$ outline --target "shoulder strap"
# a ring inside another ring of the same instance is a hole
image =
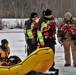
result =
[[[2,50],[0,47],[0,52],[1,54]]]

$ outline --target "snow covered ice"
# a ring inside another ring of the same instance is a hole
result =
[[[25,36],[23,32],[23,29],[6,29],[6,28],[0,31],[0,41],[3,39],[7,39],[9,42],[9,44],[11,51],[10,57],[11,55],[15,55],[19,56],[22,60],[26,58],[27,53],[25,53],[25,46],[26,44],[25,40]],[[76,68],[72,66],[74,65],[72,64],[73,62],[73,60],[71,64],[73,65],[69,67],[64,67],[65,62],[64,57],[64,53],[63,46],[61,47],[59,43],[58,43],[56,39],[57,45],[56,43],[56,48],[55,61],[55,65],[56,63],[55,68],[58,68],[59,70],[59,75],[76,75]],[[46,73],[51,73],[48,71],[46,71]]]

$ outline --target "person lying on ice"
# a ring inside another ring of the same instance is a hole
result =
[[[10,49],[8,45],[9,43],[6,39],[2,39],[4,40],[1,40],[0,53],[0,66],[6,66],[10,64],[8,60],[8,56],[10,53]]]

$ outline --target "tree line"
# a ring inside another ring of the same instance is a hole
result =
[[[30,17],[30,13],[34,11],[38,13],[40,17],[42,15],[42,11],[46,9],[51,9],[53,11],[53,15],[57,18],[63,17],[64,14],[69,11],[70,12],[73,14],[73,17],[76,17],[76,0],[0,0],[0,18],[26,18]]]

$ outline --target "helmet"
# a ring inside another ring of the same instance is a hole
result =
[[[31,18],[34,18],[38,16],[39,15],[35,12],[32,12],[31,14]]]
[[[1,44],[4,45],[7,43],[9,43],[6,39],[2,39],[4,40],[1,40]]]
[[[52,14],[52,10],[48,9],[45,11],[45,16],[48,16]]]

